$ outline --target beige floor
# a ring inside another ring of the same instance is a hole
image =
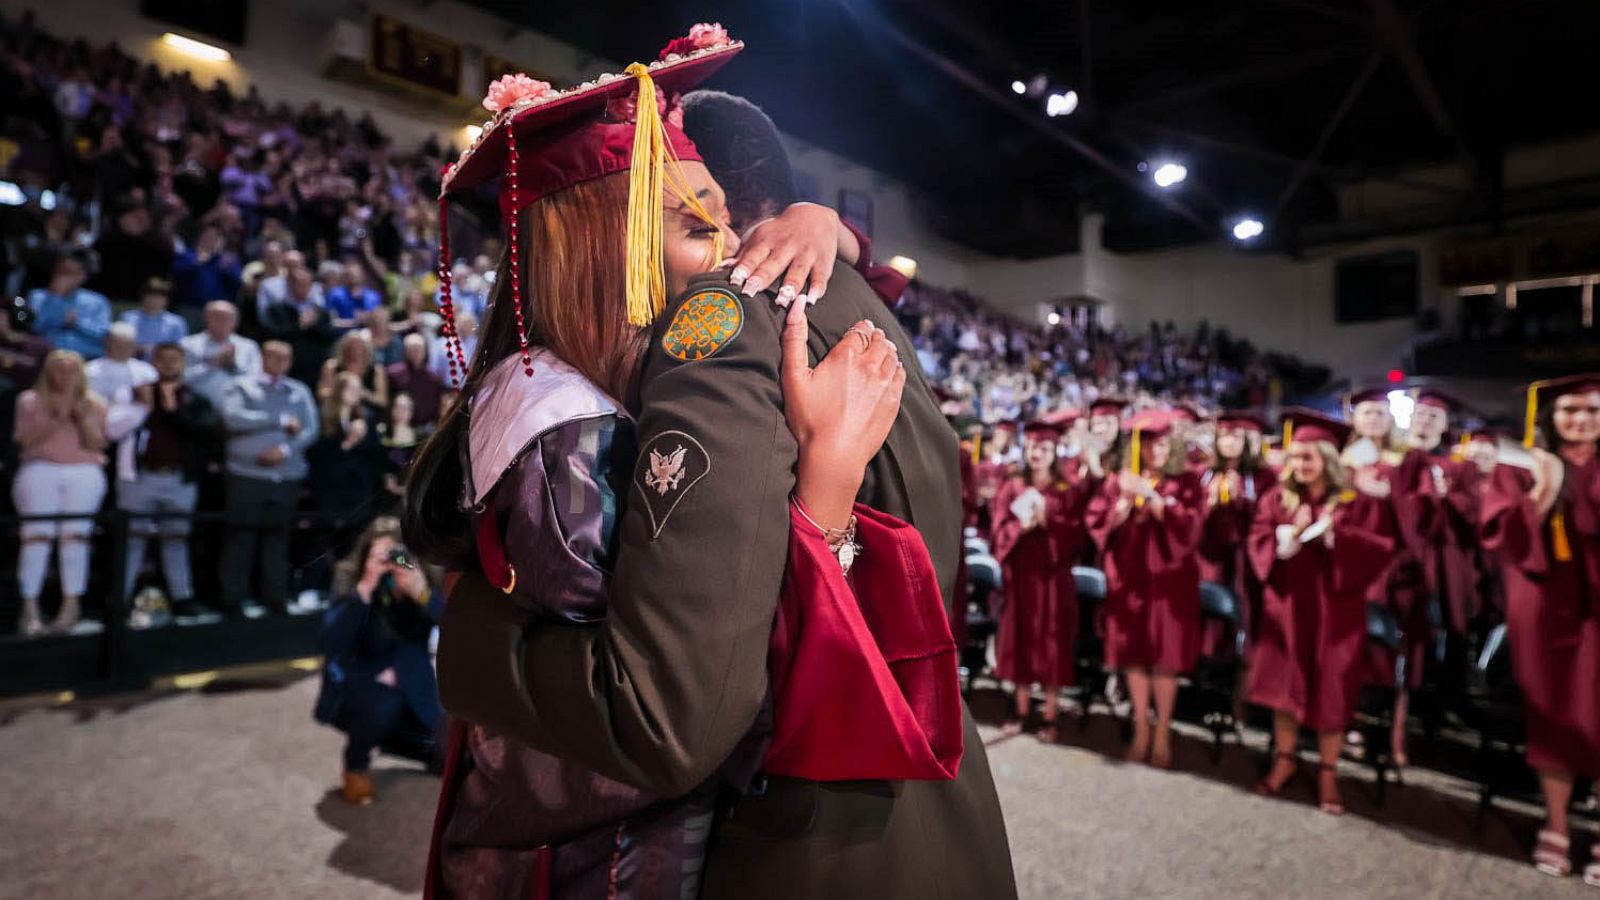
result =
[[[212,686],[212,691],[158,693],[45,708],[8,708],[0,716],[0,898],[380,898],[418,895],[436,782],[408,765],[384,760],[377,774],[383,801],[367,809],[346,808],[328,793],[338,773],[340,737],[310,721],[314,678],[286,682]],[[1180,762],[1194,771],[1167,773],[1107,762],[1114,735],[1102,718],[1083,737],[1071,730],[1064,739],[1080,746],[1043,746],[1028,736],[1000,742],[990,749],[1025,899],[1222,897],[1235,898],[1600,898],[1600,891],[1540,876],[1519,859],[1532,821],[1518,814],[1497,815],[1475,830],[1471,805],[1422,786],[1402,789],[1378,810],[1353,779],[1346,788],[1353,814],[1337,821],[1309,807],[1305,790],[1289,801],[1259,800],[1244,789],[1253,772],[1249,753],[1235,750],[1215,769],[1193,743],[1184,745]]]

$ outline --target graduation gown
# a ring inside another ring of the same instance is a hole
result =
[[[1079,480],[1070,485],[1059,482],[1042,491],[1046,502],[1044,523],[1026,531],[1010,507],[1029,487],[1022,479],[1010,479],[999,491],[992,506],[991,518],[995,523],[991,547],[1001,565],[1004,605],[1000,612],[995,648],[997,677],[1020,684],[1073,685],[1079,612],[1072,567],[1088,537],[1083,518],[1089,501],[1099,486],[1098,480]]]
[[[1233,591],[1238,601],[1239,629],[1249,640],[1253,637],[1260,610],[1260,583],[1250,564],[1247,541],[1259,500],[1278,483],[1276,475],[1268,469],[1262,468],[1240,475],[1241,489],[1238,495],[1231,494],[1224,500],[1219,493],[1213,503],[1212,480],[1224,478],[1225,473],[1210,469],[1199,476],[1208,501],[1199,547],[1200,580],[1223,585]],[[1231,635],[1207,622],[1202,642],[1204,652],[1213,656],[1232,652]]]
[[[1526,756],[1532,768],[1584,777],[1600,776],[1600,461],[1568,466],[1562,493],[1551,515],[1541,516],[1526,492],[1533,486],[1530,472],[1502,465],[1493,470],[1481,513],[1483,547],[1501,569],[1506,599],[1506,623],[1515,677],[1523,696]],[[1560,513],[1568,558],[1559,558],[1551,521]]]
[[[1120,490],[1116,478],[1108,477],[1095,495],[1088,513],[1089,531],[1101,553],[1108,586],[1105,627],[1106,662],[1111,668],[1151,668],[1170,673],[1183,673],[1194,668],[1200,645],[1198,545],[1203,514],[1203,495],[1198,478],[1188,473],[1163,478],[1156,488],[1166,506],[1159,520],[1150,510],[1136,505],[1124,522],[1114,525],[1113,517]]]
[[[1371,584],[1366,600],[1389,608],[1403,633],[1399,655],[1375,644],[1368,647],[1367,662],[1371,679],[1377,683],[1396,686],[1398,655],[1420,663],[1420,654],[1415,651],[1431,631],[1427,617],[1427,593],[1420,563],[1416,497],[1407,487],[1408,469],[1405,465],[1412,455],[1385,450],[1381,461],[1370,467],[1391,489],[1386,497],[1362,495],[1369,502],[1353,503],[1347,513],[1359,527],[1391,541],[1393,548],[1383,575]],[[1420,683],[1422,665],[1410,665],[1406,672],[1407,683],[1413,687]]]
[[[1393,541],[1360,524],[1372,512],[1361,507],[1382,502],[1362,495],[1333,509],[1334,546],[1330,549],[1323,540],[1312,540],[1287,560],[1277,557],[1277,528],[1292,523],[1295,515],[1284,506],[1284,487],[1279,485],[1262,497],[1248,535],[1247,550],[1251,567],[1263,586],[1261,618],[1256,633],[1247,691],[1250,702],[1294,715],[1297,721],[1318,732],[1338,731],[1347,724],[1368,669],[1362,664],[1366,635],[1366,596],[1385,571]],[[1327,503],[1314,509],[1313,521],[1326,511]]]
[[[1417,455],[1409,479],[1408,491],[1416,505],[1416,526],[1424,584],[1429,596],[1438,600],[1443,626],[1456,636],[1465,636],[1468,626],[1482,611],[1485,575],[1478,533],[1483,477],[1475,464],[1442,456]],[[1437,483],[1445,485],[1445,495],[1439,496]]]

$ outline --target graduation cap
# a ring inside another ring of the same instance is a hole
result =
[[[1091,403],[1088,409],[1089,415],[1094,416],[1105,415],[1120,416],[1125,408],[1130,404],[1128,400],[1112,396],[1102,396]]]
[[[1129,448],[1128,468],[1135,473],[1142,473],[1143,466],[1142,453],[1142,439],[1158,439],[1169,434],[1174,423],[1173,411],[1167,410],[1147,409],[1135,414],[1124,424],[1131,436]]]
[[[1083,416],[1082,410],[1072,407],[1062,407],[1041,417],[1040,421],[1058,427],[1059,430],[1064,431],[1068,429]]]
[[[1170,416],[1176,421],[1185,421],[1191,423],[1197,423],[1206,418],[1203,412],[1197,405],[1187,402],[1181,402],[1173,405],[1169,411]]]
[[[519,227],[520,212],[532,202],[574,185],[625,171],[629,174],[626,263],[627,316],[631,324],[645,326],[663,309],[666,301],[661,259],[664,196],[670,191],[693,214],[711,224],[717,224],[687,185],[678,163],[702,158],[682,130],[679,98],[729,62],[744,47],[719,25],[698,24],[685,37],[674,40],[649,64],[634,62],[620,74],[606,74],[563,91],[523,74],[508,75],[491,84],[482,105],[493,114],[470,146],[443,172],[440,198],[440,302],[453,382],[457,366],[465,376],[466,364],[454,323],[447,221],[449,196],[499,179],[499,207],[507,227],[512,299],[519,317],[519,340],[524,366],[532,374],[523,316]],[[720,229],[713,252],[719,259],[722,251]]]
[[[1600,374],[1588,373],[1534,382],[1525,387],[1526,403],[1523,442],[1525,447],[1534,447],[1538,411],[1543,405],[1568,395],[1600,391]]]
[[[1422,387],[1413,392],[1414,401],[1419,405],[1428,405],[1442,409],[1452,415],[1458,414],[1465,408],[1466,404],[1454,395],[1434,387]]]
[[[1381,403],[1388,407],[1388,399],[1389,389],[1382,387],[1367,387],[1354,390],[1346,396],[1344,403],[1345,411],[1351,412],[1362,403],[1372,402]]]
[[[1243,410],[1223,411],[1215,417],[1216,426],[1221,429],[1253,431],[1259,433],[1265,433],[1268,428],[1268,423],[1264,416],[1254,411]]]
[[[1337,448],[1342,447],[1348,439],[1353,427],[1342,420],[1318,411],[1301,407],[1292,407],[1283,413],[1283,445],[1286,449],[1292,441],[1327,442]]]
[[[1063,426],[1059,423],[1046,418],[1041,418],[1026,423],[1022,429],[1023,436],[1030,439],[1054,441],[1059,439],[1064,430]]]

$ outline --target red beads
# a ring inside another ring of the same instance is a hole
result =
[[[509,193],[511,198],[508,226],[510,291],[515,314],[518,341],[524,370],[529,377],[533,375],[522,291],[522,276],[520,264],[520,202],[518,186],[518,153],[514,135],[515,129],[509,127],[504,129],[507,136]]]

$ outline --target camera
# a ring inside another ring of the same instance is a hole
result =
[[[402,545],[397,544],[388,552],[387,561],[390,564],[409,569],[414,567],[412,557],[408,549]]]

